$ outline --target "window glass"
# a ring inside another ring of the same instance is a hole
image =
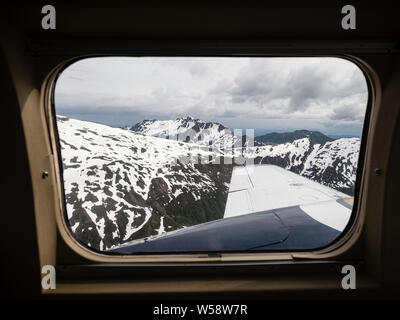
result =
[[[142,253],[309,250],[326,246],[335,240],[345,228],[352,214],[361,136],[368,99],[368,90],[364,75],[356,65],[346,60],[335,58],[208,57],[100,57],[84,59],[74,63],[61,72],[55,87],[55,112],[61,156],[66,218],[73,234],[82,243],[94,250],[118,254]]]

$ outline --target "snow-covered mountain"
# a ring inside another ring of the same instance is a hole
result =
[[[317,131],[299,130],[287,133],[274,133],[255,138],[256,140],[265,137],[275,142],[270,145],[265,145],[256,141],[251,137],[236,135],[231,130],[219,123],[207,122],[190,117],[173,120],[145,120],[127,129],[146,135],[204,145],[211,145],[218,148],[223,147],[231,148],[248,147],[244,154],[247,159],[254,159],[255,163],[270,164],[275,164],[343,192],[353,194],[360,142],[360,138],[343,138],[332,141],[328,137]],[[288,140],[293,142],[275,144],[278,140]]]
[[[231,165],[207,165],[209,158],[218,159],[222,154],[191,144],[143,135],[130,131],[89,122],[58,116],[57,120],[64,171],[64,184],[68,217],[72,230],[80,241],[93,248],[103,250],[124,242],[220,218],[223,216],[232,167]],[[198,156],[202,157],[197,164],[185,159],[194,159]]]
[[[275,164],[346,193],[352,194],[354,186],[360,140],[356,138],[345,138],[322,144],[315,144],[308,138],[300,139],[291,143],[244,148],[240,147],[233,150],[220,149],[218,142],[210,149],[195,139],[185,143],[175,139],[167,139],[161,135],[168,126],[174,127],[177,134],[189,128],[200,135],[206,133],[216,138],[217,142],[226,141],[225,133],[228,129],[219,124],[209,125],[201,120],[190,118],[170,121],[162,130],[159,122],[156,126],[154,121],[144,121],[133,130],[109,127],[105,125],[58,116],[57,122],[62,151],[64,184],[68,219],[72,230],[78,239],[85,244],[97,250],[105,250],[130,241],[160,234],[188,226],[222,218],[227,198],[232,169],[239,155],[244,157],[249,162]]]
[[[337,190],[350,195],[354,195],[354,187],[355,183],[360,145],[360,138],[343,138],[321,144],[315,144],[311,138],[303,138],[290,143],[269,146],[255,147],[250,149],[245,155],[249,158],[253,158],[255,163],[270,164],[274,164],[306,177]]]
[[[125,128],[145,135],[192,143],[195,143],[208,146],[221,147],[239,147],[242,145],[249,144],[264,145],[261,143],[255,142],[253,138],[249,137],[242,137],[242,132],[236,133],[218,122],[206,122],[189,116],[185,118],[178,118],[174,120],[145,120],[130,127]]]

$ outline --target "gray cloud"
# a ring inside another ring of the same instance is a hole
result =
[[[364,117],[364,113],[360,112],[359,108],[357,106],[353,105],[343,105],[333,110],[333,114],[331,117],[332,120],[356,121],[362,121]]]
[[[150,118],[167,119],[190,115],[206,120],[218,121],[229,127],[254,128],[277,127],[291,129],[316,129],[326,132],[337,130],[357,131],[361,129],[367,101],[367,86],[361,71],[352,63],[342,59],[332,58],[93,58],[80,61],[71,66],[61,75],[56,87],[56,106],[57,112],[66,114],[85,115],[85,121],[91,116],[107,124],[107,115],[114,113],[112,125],[126,124]]]
[[[329,68],[321,69],[314,65],[306,65],[288,72],[283,71],[270,72],[268,64],[254,69],[250,67],[245,70],[235,78],[235,86],[228,91],[232,96],[231,103],[240,103],[253,101],[261,105],[272,105],[273,100],[287,100],[286,108],[285,112],[298,111],[305,111],[313,105],[326,105],[332,101],[340,98],[344,98],[358,93],[365,92],[366,88],[364,79],[357,68],[351,75],[351,82],[346,78],[335,80],[330,75],[336,71]]]

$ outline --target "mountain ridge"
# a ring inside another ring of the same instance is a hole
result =
[[[244,147],[248,145],[253,145],[260,146],[264,144],[254,140],[254,137],[249,137],[245,135],[235,135],[236,132],[233,131],[219,122],[208,122],[189,116],[184,118],[177,118],[174,120],[144,120],[133,125],[124,127],[126,129],[145,135],[192,143],[196,143],[203,145],[217,147]]]
[[[256,136],[255,139],[257,141],[266,144],[281,144],[308,137],[316,143],[321,144],[335,140],[328,136],[318,131],[313,131],[302,129],[303,130],[298,130],[280,133],[276,132],[268,133],[260,136]]]

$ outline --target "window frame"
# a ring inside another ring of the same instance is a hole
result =
[[[79,255],[92,261],[101,262],[134,263],[176,263],[189,262],[193,263],[204,262],[210,263],[221,262],[227,263],[234,262],[240,263],[266,261],[288,261],[300,258],[318,260],[336,257],[351,248],[360,236],[360,231],[363,226],[364,218],[360,214],[360,204],[362,196],[362,190],[367,143],[371,112],[376,94],[373,90],[374,86],[370,72],[365,64],[359,59],[350,55],[341,54],[337,55],[331,54],[295,54],[291,55],[251,54],[236,53],[217,55],[211,51],[209,55],[203,52],[199,55],[195,53],[190,54],[186,52],[182,55],[178,51],[173,54],[121,55],[87,55],[75,57],[64,62],[57,66],[48,76],[42,87],[43,105],[46,117],[47,130],[53,155],[53,162],[56,174],[58,207],[56,211],[56,218],[58,230],[66,244]],[[57,80],[60,74],[73,63],[87,58],[106,57],[136,57],[151,56],[174,57],[178,56],[187,57],[285,57],[289,58],[298,57],[327,57],[343,59],[355,64],[364,75],[368,90],[368,99],[361,138],[354,195],[354,202],[350,219],[346,227],[332,243],[320,248],[309,250],[266,251],[256,252],[195,252],[143,254],[112,254],[102,251],[98,251],[79,242],[71,231],[66,212],[62,160],[55,113],[55,88]]]

